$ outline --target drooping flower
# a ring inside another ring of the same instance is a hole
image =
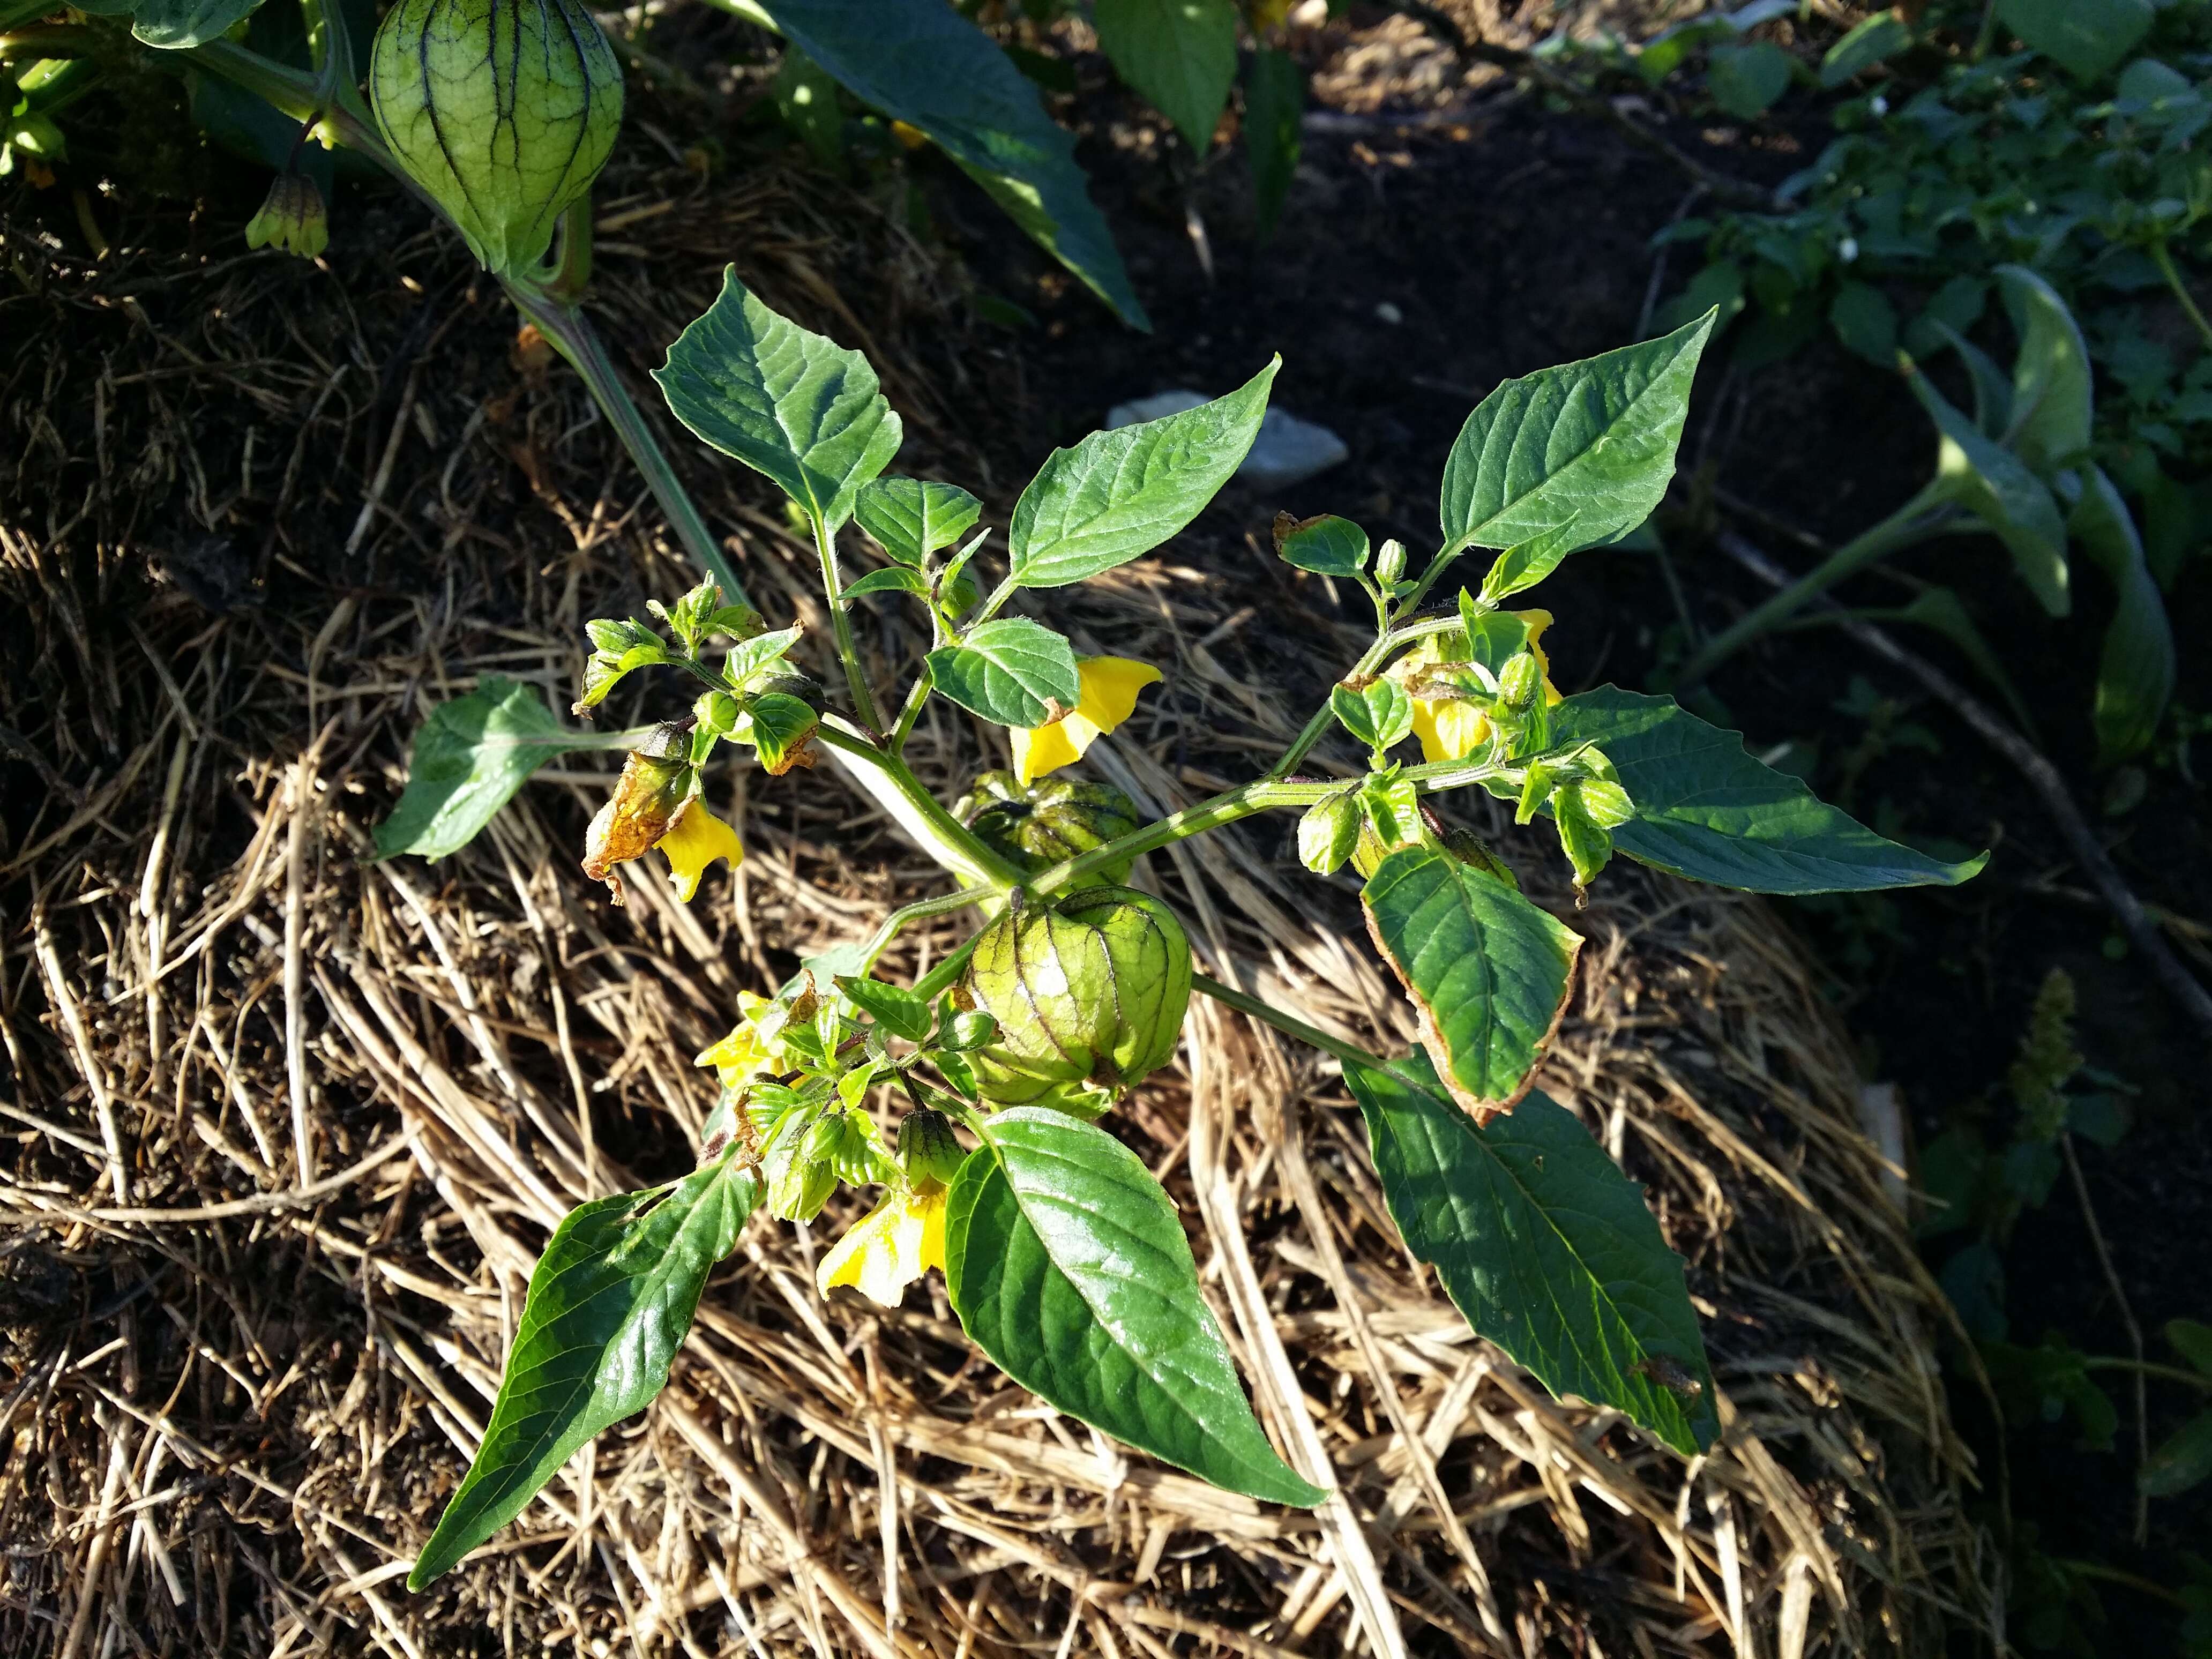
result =
[[[617,904],[623,902],[623,886],[615,866],[641,858],[664,837],[696,787],[696,774],[681,755],[653,755],[633,750],[611,794],[587,828],[583,871],[591,878],[606,883]]]
[[[1163,679],[1160,671],[1150,664],[1107,655],[1079,661],[1079,695],[1076,708],[1059,719],[1033,729],[1014,728],[1012,736],[1015,773],[1024,785],[1081,758],[1097,737],[1112,731],[1132,715],[1141,690]]]
[[[733,869],[744,859],[744,848],[735,830],[695,798],[684,808],[656,845],[667,859],[679,899],[687,903],[693,898],[706,868],[718,859],[726,859]]]
[[[817,1267],[817,1286],[823,1294],[840,1285],[854,1287],[882,1307],[896,1307],[908,1287],[928,1269],[945,1267],[945,1221],[947,1188],[934,1182],[918,1182],[907,1192],[891,1192],[848,1231],[822,1259]]]
[[[777,1018],[774,1033],[763,1035],[763,1017],[779,1011],[775,1000],[748,991],[739,992],[740,1021],[727,1035],[696,1056],[695,1065],[714,1067],[724,1090],[743,1090],[757,1079],[785,1069],[779,1036],[785,1021]]]
[[[1492,723],[1483,707],[1468,699],[1415,696],[1413,700],[1413,732],[1420,743],[1425,762],[1434,763],[1465,759],[1483,749],[1490,740]],[[1558,703],[1563,697],[1548,678],[1548,658],[1538,641],[1553,619],[1548,611],[1534,610],[1510,613],[1526,626],[1526,644],[1544,674],[1544,698],[1547,706]],[[1422,641],[1391,668],[1392,675],[1405,679],[1417,679],[1430,669],[1449,665],[1443,635]]]

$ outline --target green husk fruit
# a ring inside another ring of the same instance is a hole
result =
[[[1138,810],[1126,793],[1109,785],[1054,777],[1024,787],[1008,771],[994,771],[978,775],[957,808],[957,814],[985,845],[1026,874],[1034,874],[1134,831],[1140,826]],[[1094,872],[1101,883],[1120,884],[1127,878],[1133,860],[1121,860]]]
[[[523,275],[542,263],[562,213],[586,192],[611,152],[623,118],[623,78],[611,47],[589,13],[574,0],[401,0],[386,15],[375,37],[369,76],[370,100],[380,131],[396,160],[451,217],[481,263],[496,276]]]

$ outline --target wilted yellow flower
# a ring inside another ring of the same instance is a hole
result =
[[[1082,659],[1079,664],[1079,693],[1076,708],[1058,720],[1035,729],[1014,728],[1012,735],[1014,769],[1023,785],[1080,759],[1097,737],[1112,731],[1132,715],[1141,690],[1163,679],[1160,671],[1149,664],[1107,656]]]
[[[726,859],[733,869],[743,859],[744,849],[734,829],[707,809],[702,801],[694,799],[684,808],[657,844],[668,860],[679,899],[687,903],[693,898],[706,868],[717,859]]]
[[[1454,698],[1416,697],[1413,698],[1413,732],[1419,741],[1425,761],[1431,763],[1465,759],[1483,748],[1490,739],[1492,726],[1487,714],[1474,702]],[[1548,611],[1534,610],[1510,613],[1527,626],[1526,643],[1544,673],[1544,696],[1547,707],[1563,699],[1548,678],[1548,659],[1538,641],[1553,619]],[[1389,672],[1400,679],[1418,679],[1426,670],[1447,664],[1439,636],[1423,641]]]
[[[583,869],[587,877],[607,884],[617,905],[623,902],[623,886],[615,866],[638,859],[659,843],[690,795],[696,776],[683,758],[659,757],[631,751],[612,794],[588,825]]]
[[[933,1266],[941,1270],[945,1267],[945,1226],[946,1188],[933,1182],[921,1182],[907,1193],[890,1193],[845,1234],[817,1265],[817,1286],[823,1294],[839,1285],[854,1286],[881,1306],[899,1306],[907,1288]]]
[[[270,246],[312,260],[320,255],[328,245],[328,222],[326,205],[315,183],[301,173],[285,172],[276,176],[262,207],[246,227],[246,239],[249,248]]]

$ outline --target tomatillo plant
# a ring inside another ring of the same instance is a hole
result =
[[[1581,936],[1528,896],[1496,854],[1435,816],[1433,797],[1480,787],[1554,825],[1579,886],[1617,854],[1723,887],[1784,894],[1957,884],[1983,863],[1941,863],[1873,834],[1668,700],[1611,689],[1560,696],[1538,642],[1553,618],[1505,605],[1576,550],[1619,539],[1644,520],[1667,487],[1710,314],[1662,338],[1502,385],[1470,415],[1444,471],[1440,545],[1424,560],[1338,516],[1276,523],[1281,557],[1358,587],[1374,605],[1375,639],[1262,776],[1148,824],[1120,792],[1064,775],[1158,677],[1127,659],[1079,659],[1065,634],[1006,609],[1141,557],[1188,526],[1234,472],[1260,428],[1275,363],[1218,401],[1055,450],[1014,506],[996,586],[976,580],[984,503],[951,483],[890,476],[902,431],[865,359],[774,313],[731,275],[658,372],[672,410],[703,441],[775,481],[811,532],[832,630],[826,686],[793,665],[804,641],[706,581],[645,618],[592,621],[578,713],[634,673],[669,689],[665,723],[625,738],[631,758],[589,835],[584,868],[599,879],[658,849],[687,900],[707,860],[742,858],[738,830],[706,815],[698,777],[721,743],[752,748],[768,774],[794,780],[823,753],[957,879],[890,916],[871,940],[817,956],[773,995],[744,995],[732,1031],[701,1057],[722,1085],[693,1174],[654,1189],[592,1200],[560,1224],[536,1269],[482,1449],[410,1575],[419,1588],[488,1539],[593,1433],[645,1405],[663,1385],[708,1277],[754,1210],[806,1220],[842,1182],[880,1188],[876,1206],[823,1257],[818,1280],[890,1304],[934,1268],[966,1333],[1009,1376],[1068,1414],[1230,1490],[1293,1505],[1325,1497],[1278,1456],[1248,1403],[1170,1195],[1099,1120],[1172,1057],[1194,989],[1324,1048],[1364,1111],[1390,1214],[1471,1323],[1553,1389],[1610,1405],[1684,1455],[1709,1443],[1719,1423],[1711,1372],[1683,1274],[1639,1193],[1569,1113],[1531,1086],[1568,999]],[[1419,1048],[1396,1059],[1350,1047],[1193,969],[1189,940],[1170,906],[1119,884],[1143,854],[1270,810],[1297,811],[1300,857],[1317,873],[1356,870],[1373,939],[1419,1012]],[[491,683],[430,716],[381,852],[448,852],[481,826],[540,760],[606,740],[564,724],[513,684]],[[950,811],[902,758],[916,715],[939,696],[1006,731],[1018,771],[986,773]],[[881,697],[854,643],[850,613],[862,598],[918,606],[932,641],[908,686]],[[970,906],[988,918],[970,941],[911,986],[875,977],[877,959],[903,925]],[[1338,726],[1370,757],[1356,781],[1313,782],[1297,768]],[[838,543],[858,526],[889,561],[848,586]],[[1489,562],[1448,600],[1440,584],[1478,549]],[[903,1112],[895,1136],[881,1127],[872,1099]]]

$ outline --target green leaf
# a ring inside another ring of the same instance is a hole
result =
[[[981,186],[1018,225],[1126,320],[1139,329],[1150,326],[1103,219],[1091,200],[1073,156],[1074,139],[1047,113],[1036,89],[988,36],[943,0],[766,0],[764,9],[780,31],[862,101],[924,132]],[[726,9],[747,15],[744,4],[715,0]]]
[[[1863,20],[1832,46],[1824,57],[1819,75],[1824,89],[1834,89],[1912,45],[1911,30],[1893,12],[1885,10]]]
[[[1348,578],[1356,576],[1364,568],[1370,551],[1368,534],[1361,526],[1340,516],[1326,514],[1296,522],[1286,514],[1278,516],[1275,530],[1277,556],[1293,567],[1326,575]]]
[[[839,989],[866,1015],[897,1036],[918,1043],[928,1036],[934,1022],[934,1013],[929,1000],[907,989],[871,979],[842,976],[836,981]]]
[[[1790,894],[1873,890],[1924,884],[1956,885],[1981,871],[1987,854],[1958,864],[1944,863],[1885,839],[1815,797],[1802,781],[1768,768],[1745,751],[1741,735],[1712,726],[1682,710],[1672,700],[1606,687],[1567,698],[1549,710],[1555,744],[1564,749],[1584,743],[1600,745],[1637,808],[1636,818],[1612,831],[1617,850],[1654,867],[1737,890]]]
[[[805,511],[833,530],[850,515],[856,490],[882,471],[899,448],[902,426],[880,392],[878,378],[864,356],[782,318],[745,289],[731,267],[715,303],[683,331],[654,374],[674,414],[702,441],[769,477]]]
[[[762,633],[742,641],[727,653],[725,667],[725,679],[734,689],[743,690],[754,678],[779,665],[802,636],[802,628],[795,627]]]
[[[2194,1370],[2212,1377],[2212,1326],[2195,1320],[2176,1318],[2166,1322],[2163,1331],[2169,1344]]]
[[[1707,91],[1723,112],[1741,119],[1754,119],[1772,106],[1789,88],[1793,63],[1789,55],[1774,44],[1763,41],[1717,47],[1708,57]]]
[[[2050,489],[2016,455],[1990,440],[1936,392],[1924,374],[1911,369],[1905,378],[1938,428],[1940,437],[1937,477],[1930,490],[1973,514],[2009,549],[2017,570],[2050,615],[2064,617],[2071,608],[2065,527]]]
[[[1335,715],[1353,737],[1373,751],[1382,752],[1405,738],[1412,730],[1413,709],[1411,697],[1401,684],[1388,678],[1377,678],[1358,690],[1340,684],[1331,690],[1331,705]]]
[[[1244,134],[1255,191],[1257,232],[1263,242],[1273,234],[1291,184],[1302,149],[1302,118],[1305,93],[1304,75],[1296,59],[1285,52],[1263,47],[1255,52],[1245,78]]]
[[[2083,81],[2096,81],[2124,59],[2149,31],[2156,10],[2152,0],[1996,0],[1996,16],[2031,49],[2053,59]]]
[[[1300,861],[1316,874],[1331,875],[1350,858],[1358,842],[1363,820],[1355,793],[1346,791],[1329,795],[1302,815],[1296,835]]]
[[[861,527],[902,565],[920,567],[928,556],[958,540],[981,518],[981,502],[969,492],[950,483],[900,477],[875,477],[860,488],[855,499],[855,516]]]
[[[837,83],[797,46],[787,46],[773,83],[773,97],[778,112],[786,125],[798,135],[818,163],[835,171],[841,167],[844,150],[844,121],[838,100]]]
[[[2000,288],[2020,337],[2010,404],[2011,445],[2031,471],[2045,477],[2057,467],[2074,465],[2087,450],[2092,435],[2093,377],[2087,348],[2069,308],[2045,280],[2024,266],[2006,265],[1996,268]]]
[[[880,593],[896,592],[926,597],[930,591],[928,583],[919,572],[902,565],[893,565],[869,572],[844,587],[843,595],[848,600]]]
[[[263,0],[127,0],[123,3],[107,3],[82,6],[78,9],[98,15],[131,15],[133,34],[145,45],[165,50],[191,49],[222,37],[258,8]]]
[[[1553,1391],[1614,1407],[1685,1456],[1708,1447],[1719,1428],[1712,1380],[1680,1258],[1668,1248],[1640,1191],[1572,1115],[1539,1091],[1510,1114],[1479,1128],[1437,1090],[1425,1057],[1418,1054],[1390,1072],[1347,1061],[1344,1075],[1365,1116],[1385,1201],[1411,1252],[1435,1267],[1445,1291],[1476,1332],[1494,1342]]]
[[[1525,1095],[1564,1012],[1581,937],[1506,884],[1436,848],[1417,845],[1401,848],[1385,858],[1366,881],[1362,897],[1373,939],[1417,1005],[1423,1041],[1456,1099],[1478,1118],[1511,1107]]]
[[[571,1212],[555,1231],[533,1273],[494,1409],[476,1459],[410,1573],[408,1587],[416,1590],[443,1573],[514,1517],[576,1449],[604,1428],[641,1408],[659,1391],[691,1322],[702,1287],[714,1264],[729,1254],[759,1196],[758,1177],[728,1154],[672,1185],[592,1200]]]
[[[1933,584],[1924,589],[1907,605],[1888,610],[1860,613],[1871,619],[1905,623],[1929,629],[1943,635],[2005,699],[2016,720],[2031,736],[2036,732],[2033,714],[2002,663],[1955,590]]]
[[[1071,710],[1079,700],[1080,686],[1073,651],[1065,637],[1025,618],[1001,618],[983,623],[967,635],[963,644],[932,651],[927,659],[937,690],[952,701],[989,720],[1004,726],[1036,728],[1050,719],[1053,703]]]
[[[2137,1486],[2143,1493],[2154,1497],[2172,1496],[2190,1490],[2212,1476],[2212,1410],[2193,1418],[2152,1452],[2140,1471]]]
[[[1012,571],[1024,587],[1056,587],[1077,582],[1141,556],[1174,536],[1193,520],[1240,465],[1257,434],[1280,358],[1277,357],[1237,392],[1180,413],[1089,435],[1072,447],[1054,450],[1018,501],[1010,528]]]
[[[755,745],[762,765],[772,774],[780,775],[788,770],[819,722],[815,710],[800,698],[783,692],[769,691],[750,698],[746,706],[749,726],[744,737]]]
[[[466,845],[537,769],[562,754],[607,746],[601,734],[563,726],[533,686],[488,675],[475,691],[442,703],[432,711],[413,739],[407,784],[392,814],[374,828],[374,842],[380,858],[410,853],[435,861]]]
[[[2093,714],[2100,759],[2108,763],[2141,752],[2150,745],[2174,688],[2177,672],[2176,642],[2162,597],[2148,569],[2142,544],[2121,493],[2100,467],[2088,466],[2068,524],[2075,538],[2111,578],[2117,591],[2118,606],[2105,638],[2095,689]]]
[[[1099,46],[1122,79],[1170,118],[1196,155],[1206,155],[1237,71],[1237,11],[1228,0],[1096,0],[1095,23]]]
[[[1297,1476],[1273,1451],[1244,1396],[1224,1341],[1201,1295],[1194,1260],[1174,1206],[1139,1158],[1097,1126],[1048,1108],[1012,1108],[991,1115],[988,1143],[964,1162],[949,1192],[945,1227],[949,1297],[969,1335],[1011,1378],[1063,1412],[1224,1488],[1268,1501],[1310,1508],[1328,1495]]]
[[[1894,307],[1881,290],[1865,282],[1846,281],[1840,284],[1829,309],[1829,319],[1843,344],[1851,352],[1885,369],[1893,365],[1898,345],[1899,321]]]
[[[1524,576],[1509,592],[1532,582],[1577,548],[1601,544],[1641,524],[1660,502],[1671,477],[1696,366],[1715,319],[1709,314],[1664,337],[1502,384],[1472,412],[1454,444],[1445,471],[1440,502],[1445,556],[1472,545],[1505,549],[1539,544],[1542,557],[1525,561]]]

